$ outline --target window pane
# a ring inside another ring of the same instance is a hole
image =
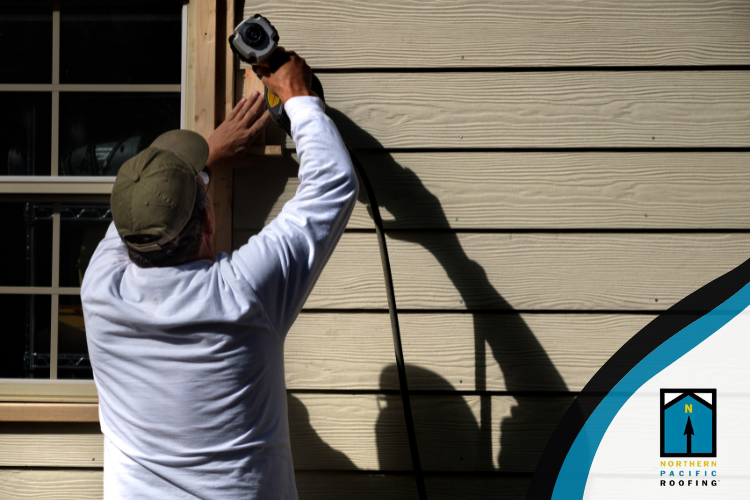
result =
[[[78,7],[63,6],[61,12],[61,56],[60,83],[136,84],[179,84],[181,77],[181,5],[176,2],[168,5],[100,6],[89,5]]]
[[[87,203],[89,204],[61,204],[60,282],[60,287],[80,287],[86,269],[95,249],[105,234],[108,227],[112,220],[109,204]]]
[[[0,247],[0,258],[5,264],[0,275],[0,286],[51,286],[52,238],[52,204],[26,203],[14,203],[2,202],[0,206],[0,222],[5,234],[3,243]]]
[[[51,300],[51,296],[25,295],[1,295],[0,300],[0,313],[4,321],[0,352],[0,378],[49,378],[49,359]]]
[[[20,7],[3,6],[0,16],[0,78],[0,83],[52,83],[52,8],[49,6]]]
[[[147,147],[157,136],[166,131],[180,128],[180,95],[176,93],[60,93],[60,164],[59,175],[115,176],[121,165],[128,159]]]
[[[58,354],[58,379],[93,379],[87,345],[84,321],[80,296],[74,295],[70,296],[60,296],[59,309]]]
[[[50,175],[51,167],[51,93],[13,92],[0,92],[0,108],[2,112],[0,119],[0,175]]]

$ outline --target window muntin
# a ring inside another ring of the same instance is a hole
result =
[[[41,6],[34,9],[7,11],[13,14],[35,14],[46,23],[41,37],[50,56],[32,59],[32,65],[20,60],[17,79],[0,76],[0,104],[5,110],[0,137],[0,185],[5,185],[0,196],[0,220],[6,223],[8,243],[0,248],[0,254],[13,270],[0,274],[0,313],[7,318],[8,329],[0,350],[0,379],[14,379],[13,388],[24,379],[91,379],[79,287],[91,256],[111,221],[109,206],[92,186],[112,182],[120,165],[148,145],[158,134],[180,127],[184,104],[182,93],[185,51],[185,8],[179,4],[143,4],[136,6],[87,5],[73,6],[63,1],[62,7]],[[117,42],[96,41],[104,32],[119,36]],[[87,153],[89,165],[80,164]],[[0,34],[5,26],[0,16]]]

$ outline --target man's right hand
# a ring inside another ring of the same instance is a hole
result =
[[[283,47],[278,47],[269,61],[269,67],[263,66],[255,66],[256,72],[261,78],[262,83],[284,103],[292,97],[313,95],[311,91],[312,71],[303,58],[292,51],[285,51]]]

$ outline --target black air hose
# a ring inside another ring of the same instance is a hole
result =
[[[411,408],[399,325],[390,263],[385,238],[383,225],[374,191],[365,172],[364,168],[350,147],[347,146],[351,160],[365,190],[375,225],[385,282],[397,368],[407,433],[417,488],[420,500],[427,500],[426,491],[417,444]]]

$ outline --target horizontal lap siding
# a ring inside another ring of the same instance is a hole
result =
[[[364,500],[380,500],[386,498],[394,500],[414,500],[418,498],[413,477],[409,475],[388,473],[381,474],[364,472],[360,473],[305,471],[298,471],[296,475],[297,485],[300,498],[308,500],[349,500],[353,498]],[[29,469],[0,469],[0,500],[91,500],[102,499],[102,469],[61,470]],[[446,477],[439,476],[427,476],[426,481],[429,498],[436,500],[459,498],[466,500],[483,500],[502,490],[504,500],[523,500],[529,480],[528,476],[470,476],[457,474]]]
[[[449,233],[429,232],[391,232],[387,238],[398,306],[405,309],[442,310],[488,310],[664,311],[687,295],[744,262],[749,257],[750,233],[511,233]],[[375,233],[345,233],[306,303],[305,309],[387,309],[382,272]],[[236,230],[235,239],[244,239],[252,233]]]
[[[530,475],[550,433],[573,397],[607,359],[660,312],[747,259],[750,242],[746,174],[750,165],[750,76],[740,66],[750,63],[749,4],[737,1],[605,2],[490,2],[481,0],[410,2],[317,1],[247,4],[246,15],[260,11],[280,30],[282,45],[298,51],[316,69],[325,90],[328,112],[363,163],[374,186],[386,229],[394,280],[417,435],[429,498],[523,498]],[[341,490],[355,498],[382,487],[393,498],[416,498],[414,483],[409,468],[380,261],[366,198],[361,194],[343,237],[286,342],[286,367],[292,414],[310,414],[310,428],[298,418],[292,422],[292,438],[305,448],[322,446],[321,459],[310,465],[305,451],[295,453],[301,498],[322,498]],[[272,125],[266,138],[289,148],[284,157],[235,175],[234,244],[236,248],[276,217],[299,186],[295,145]],[[700,71],[685,71],[674,66],[711,66]],[[615,72],[594,68],[620,66]]]
[[[750,229],[750,152],[604,152],[519,153],[515,152],[433,152],[407,153],[361,150],[357,154],[367,170],[374,187],[386,228],[391,229],[555,229],[690,229]],[[298,186],[296,154],[282,159],[272,159],[267,165],[234,172],[235,189],[244,194],[234,200],[234,231],[261,228],[276,217],[285,203],[292,198]],[[362,195],[348,224],[349,229],[374,228]]]
[[[516,473],[530,473],[559,419],[572,400],[572,396],[502,396],[464,395],[456,394],[412,395],[413,414],[424,468],[429,471],[469,472],[498,470]],[[288,398],[292,452],[297,470],[388,471],[410,472],[411,466],[400,396],[393,394],[321,394],[291,393]],[[0,426],[0,467],[44,467],[101,468],[103,463],[103,439],[98,424],[63,424],[5,423]],[[482,417],[482,407],[490,410]]]
[[[103,495],[103,488],[102,479],[103,473],[101,469],[58,470],[40,469],[6,469],[0,469],[0,500],[100,500]]]
[[[409,385],[412,390],[469,391],[484,389],[492,391],[580,391],[599,367],[621,347],[630,337],[653,319],[655,314],[550,314],[424,313],[399,315]],[[287,389],[307,391],[324,388],[328,390],[391,391],[398,389],[388,313],[337,313],[302,313],[289,333],[285,348]],[[475,369],[476,363],[484,367],[481,387],[477,387]],[[477,338],[488,346],[477,360]]]
[[[680,147],[750,147],[750,71],[620,71],[553,72],[401,73],[368,73],[320,74],[329,113],[337,123],[344,139],[354,148],[627,148]]]
[[[299,51],[316,68],[447,68],[500,67],[715,65],[735,65],[750,63],[750,5],[743,0],[709,1],[702,0],[632,1],[513,0],[500,2],[489,0],[444,0],[440,1],[392,0],[373,2],[366,0],[267,0],[246,3],[245,16],[263,13],[280,32],[282,46]]]

